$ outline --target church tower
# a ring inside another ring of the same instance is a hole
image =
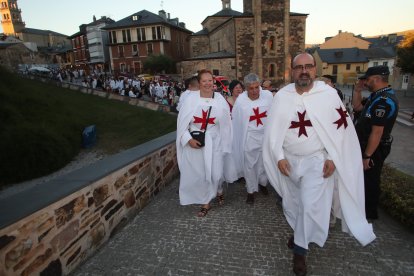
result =
[[[243,0],[244,16],[251,16],[251,28],[253,31],[251,34],[250,44],[253,49],[251,55],[246,51],[239,53],[245,58],[251,58],[252,66],[250,70],[260,76],[261,78],[270,80],[274,82],[282,82],[286,80],[286,73],[290,68],[289,38],[290,40],[290,0]]]
[[[231,0],[222,0],[222,9],[225,10],[231,9]]]
[[[25,28],[25,24],[22,20],[21,14],[21,10],[19,9],[17,4],[17,0],[0,0],[1,2],[0,4],[1,22],[3,30],[3,33],[7,35],[15,35],[15,34],[20,32]]]

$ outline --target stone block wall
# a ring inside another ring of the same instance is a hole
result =
[[[146,205],[152,198],[178,175],[178,169],[176,157],[175,141],[171,141],[175,136],[174,132],[168,139],[170,140],[168,144],[116,170],[112,170],[113,164],[120,163],[116,159],[110,160],[107,173],[83,187],[0,230],[0,275],[66,275],[92,254],[134,215]],[[45,201],[50,201],[50,193],[46,190],[43,196]],[[129,156],[135,152],[127,152],[123,155]],[[147,148],[152,146],[147,144],[142,146]],[[119,156],[119,161],[126,157]],[[58,183],[63,186],[69,183]]]
[[[179,65],[183,70],[184,76],[191,76],[192,72],[196,72],[202,69],[207,69],[212,71],[215,69],[219,70],[219,74],[227,77],[231,80],[236,78],[235,69],[236,66],[234,58],[223,58],[221,59],[214,59],[196,60],[192,60],[182,61]]]
[[[195,36],[191,36],[190,39],[190,57],[194,57],[206,54],[208,54],[210,51],[209,37],[206,35],[199,35]]]
[[[236,79],[243,80],[244,76],[254,71],[252,62],[254,57],[254,33],[255,31],[254,26],[254,22],[253,18],[236,18],[235,21],[236,31],[235,29],[236,43],[236,60],[237,74]]]
[[[217,52],[225,50],[231,53],[235,53],[235,29],[234,22],[232,21],[228,21],[227,23],[221,26],[215,30],[210,34],[210,52]]]

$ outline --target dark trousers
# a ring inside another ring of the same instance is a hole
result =
[[[390,151],[390,147],[385,148],[380,145],[379,146],[372,156],[373,166],[369,169],[364,171],[365,193],[365,207],[366,217],[369,219],[377,219],[378,217],[377,209],[378,207],[381,190],[380,186],[381,178],[381,173],[385,159],[388,155]]]

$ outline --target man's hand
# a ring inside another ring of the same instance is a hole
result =
[[[289,162],[285,159],[283,159],[278,161],[278,167],[281,173],[286,176],[289,176],[290,172],[290,166]]]
[[[365,89],[365,81],[363,80],[357,80],[356,84],[355,82],[354,92],[360,93],[361,92]]]
[[[194,139],[190,139],[188,142],[188,143],[190,146],[191,147],[196,149],[200,149],[201,148],[199,143],[198,141]]]
[[[371,159],[369,158],[367,159],[363,159],[363,169],[366,170],[371,169],[369,168],[373,167],[373,163]]]
[[[330,177],[334,172],[336,167],[335,166],[334,162],[331,160],[326,160],[324,164],[323,171],[323,177],[326,178]]]

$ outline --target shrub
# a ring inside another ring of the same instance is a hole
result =
[[[384,165],[381,177],[381,185],[382,193],[380,199],[381,204],[391,216],[395,218],[412,230],[414,230],[414,177],[403,173],[394,168],[393,168],[388,165]]]

